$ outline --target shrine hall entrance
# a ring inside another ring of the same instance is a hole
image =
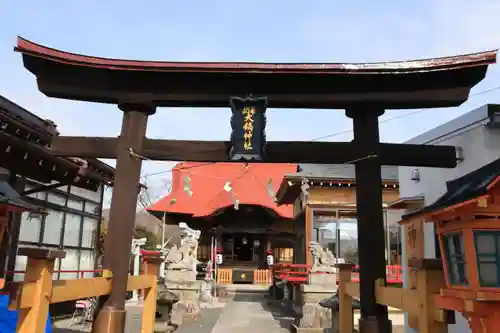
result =
[[[259,266],[261,261],[260,242],[258,235],[246,234],[222,234],[222,240],[224,251],[224,258],[225,266]]]

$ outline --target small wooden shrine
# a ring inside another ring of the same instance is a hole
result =
[[[435,300],[437,306],[443,309],[461,312],[468,320],[473,332],[497,332],[500,324],[500,158],[460,178],[447,182],[447,192],[434,203],[404,216],[403,222],[406,226],[410,243],[422,243],[417,231],[423,236],[423,222],[434,223],[438,237],[440,254],[444,268],[445,286]],[[412,274],[410,274],[410,288],[412,280]]]
[[[297,242],[301,245],[301,249],[297,251],[297,255],[295,259],[295,264],[306,264],[311,265],[311,257],[309,251],[309,241],[319,240],[319,230],[321,226],[330,223],[335,223],[343,220],[356,219],[357,214],[356,207],[356,180],[354,167],[348,164],[324,165],[300,164],[298,172],[286,175],[282,181],[276,196],[279,205],[293,205],[293,215],[296,223],[303,225],[305,232],[294,236],[302,240]],[[399,185],[397,167],[387,166],[381,166],[381,185],[383,206],[399,198]],[[312,234],[316,231],[316,238]],[[341,252],[333,249],[335,253]]]

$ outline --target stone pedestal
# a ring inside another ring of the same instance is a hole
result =
[[[196,277],[196,272],[188,271],[167,270],[165,282],[165,286],[171,293],[175,294],[179,301],[173,306],[171,314],[171,323],[175,325],[179,326],[186,320],[191,320],[196,319],[200,313],[199,296],[200,298],[201,283],[195,279]]]
[[[195,283],[196,281],[196,271],[186,270],[167,270],[165,276],[165,282],[168,283],[172,282],[173,283]]]
[[[332,327],[332,315],[330,309],[326,309],[320,306],[319,302],[332,296],[337,290],[335,274],[322,274],[322,276],[318,274],[317,276],[311,275],[310,281],[318,283],[316,284],[302,285],[298,296],[297,303],[298,310],[300,314],[298,319],[295,323],[297,330],[308,331],[312,329],[328,329]]]
[[[335,273],[326,273],[320,272],[322,273],[311,273],[309,279],[309,285],[314,286],[320,286],[328,289],[332,289],[337,290],[337,274]]]

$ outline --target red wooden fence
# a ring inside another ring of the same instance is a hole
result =
[[[278,281],[281,280],[286,280],[292,283],[302,284],[307,283],[309,274],[309,267],[304,264],[299,264],[277,263],[271,267],[273,279]],[[387,283],[392,284],[403,284],[403,271],[402,266],[398,265],[388,265],[386,269]],[[352,282],[359,282],[359,266],[355,266],[353,269],[353,275]],[[315,274],[321,274],[320,272]]]

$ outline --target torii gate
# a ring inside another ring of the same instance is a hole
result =
[[[93,332],[123,332],[125,317],[124,305],[128,266],[123,256],[130,251],[142,159],[205,162],[231,161],[234,156],[249,161],[300,163],[354,163],[356,174],[361,306],[360,333],[391,332],[391,327],[386,306],[375,303],[375,280],[385,278],[385,258],[380,165],[393,165],[454,168],[456,164],[455,148],[447,146],[426,146],[379,143],[378,117],[387,109],[404,109],[457,106],[467,100],[471,88],[484,78],[488,66],[496,61],[496,51],[436,59],[366,64],[299,64],[164,62],[116,60],[79,55],[53,49],[19,38],[15,50],[22,53],[25,67],[37,77],[39,91],[50,97],[115,104],[124,112],[119,138],[58,137],[51,146],[58,156],[117,158],[115,184],[111,205],[108,237],[105,246],[105,267],[113,272],[112,293],[93,326]],[[347,143],[317,142],[267,142],[264,149],[265,106],[273,108],[345,109],[354,124],[354,141]],[[227,107],[233,107],[233,134],[230,142],[155,140],[145,138],[148,116],[153,115],[158,107]],[[245,98],[252,95],[263,98]]]

